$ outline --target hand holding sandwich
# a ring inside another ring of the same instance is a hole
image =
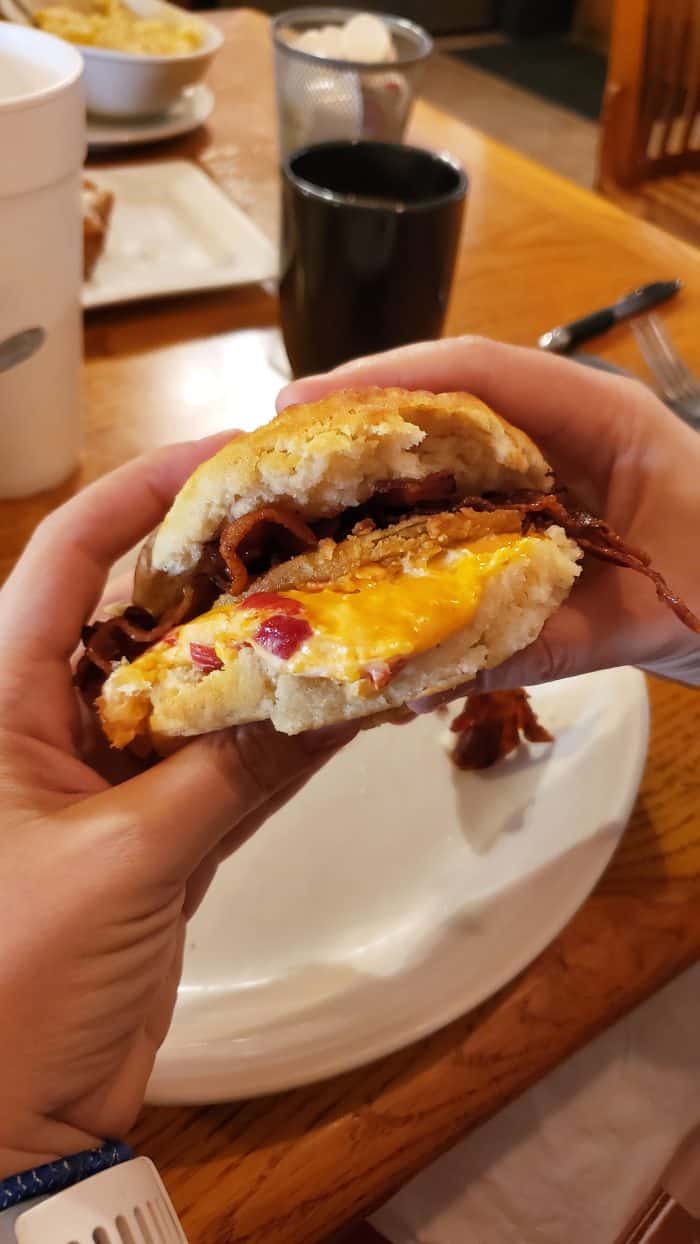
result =
[[[683,543],[691,524],[699,445],[641,385],[586,372],[573,363],[486,342],[444,342],[368,360],[287,389],[277,418],[226,446],[194,472],[140,553],[130,608],[86,631],[78,679],[113,747],[168,751],[173,739],[263,719],[288,735],[350,719],[370,725],[480,679],[488,687],[536,681],[620,663],[655,664],[674,676],[697,660],[700,619]],[[465,386],[487,393],[493,408]]]
[[[674,416],[645,386],[622,377],[603,373],[542,352],[466,337],[410,346],[349,364],[327,375],[309,378],[287,386],[278,397],[278,410],[293,403],[313,401],[335,390],[362,385],[400,385],[409,389],[466,390],[475,394],[531,436],[553,468],[557,482],[567,485],[578,501],[603,518],[631,545],[646,551],[677,594],[696,612],[700,612],[700,577],[695,550],[700,539],[700,510],[697,499],[700,476],[700,437]],[[547,621],[537,642],[499,666],[479,673],[477,683],[482,691],[531,684],[616,665],[633,664],[682,680],[700,682],[700,641],[666,609],[660,607],[652,589],[640,576],[599,564],[589,564],[570,597]],[[448,699],[462,693],[457,689],[437,698]],[[436,700],[416,707],[434,707]]]
[[[138,1113],[155,1054],[168,1029],[180,974],[186,920],[201,900],[218,865],[330,755],[342,736],[313,735],[286,739],[262,724],[201,739],[153,769],[127,759],[109,782],[93,741],[84,734],[70,664],[83,624],[95,608],[112,563],[160,520],[175,492],[197,464],[230,437],[217,437],[195,444],[174,446],[133,462],[94,484],[52,515],[38,529],[0,595],[0,636],[4,658],[0,672],[0,783],[2,791],[0,838],[0,997],[0,1063],[3,1069],[3,1107],[0,1122],[0,1178],[126,1133]]]
[[[310,714],[349,708],[358,717],[404,701],[419,680],[449,679],[487,659],[478,611],[491,590],[486,630],[511,653],[548,617],[543,640],[498,670],[498,680],[532,681],[608,664],[698,658],[698,635],[659,601],[645,575],[588,566],[569,603],[561,604],[577,575],[581,550],[538,506],[537,491],[551,486],[547,462],[517,428],[532,433],[565,483],[631,542],[646,547],[673,587],[698,611],[696,556],[700,443],[639,386],[579,371],[573,364],[487,343],[446,342],[358,364],[355,381],[474,390],[512,419],[511,428],[462,392],[449,399],[374,392],[305,414],[313,434],[309,452],[297,450],[297,505],[303,493],[304,514],[252,495],[260,463],[254,455],[228,450],[181,492],[163,524],[165,511],[194,468],[217,452],[227,437],[164,451],[130,464],[83,492],[41,525],[0,595],[0,636],[5,656],[0,672],[0,778],[4,813],[0,834],[0,995],[3,1001],[0,1049],[5,1084],[0,1134],[0,1176],[125,1133],[138,1112],[156,1051],[168,1028],[179,978],[185,926],[221,861],[312,773],[355,728],[293,735]],[[174,737],[253,712],[263,720],[198,739],[154,767],[99,746],[75,695],[70,659],[82,635],[93,654],[87,665],[120,692],[112,713],[103,695],[103,719],[116,735],[134,705],[139,723],[157,708]],[[175,574],[153,568],[154,542],[146,546],[140,580],[155,613],[138,603],[123,620],[96,633],[84,626],[94,610],[112,562],[159,524]],[[270,490],[288,497],[291,421],[268,459]],[[328,515],[327,476],[319,476],[319,447],[339,446],[333,486],[347,510]],[[511,499],[493,506],[484,485],[535,490],[520,512]],[[196,600],[227,588],[239,592],[213,611],[227,649]],[[402,660],[356,664],[389,640],[408,649]],[[348,383],[348,372],[294,386],[305,397]],[[112,656],[117,641],[142,652],[131,666]],[[371,474],[359,515],[347,501]],[[275,710],[294,737],[276,734],[267,720]],[[184,717],[174,718],[169,696],[182,691]],[[348,403],[354,414],[357,445],[346,436]],[[374,613],[366,586],[376,586],[383,610]],[[278,676],[291,651],[298,671]],[[211,528],[211,481],[220,513]],[[349,619],[344,643],[337,643],[337,623]],[[169,619],[186,605],[192,621]],[[446,607],[431,607],[433,588]]]

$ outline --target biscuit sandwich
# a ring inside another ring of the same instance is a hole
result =
[[[114,747],[166,750],[170,740],[268,718],[277,730],[291,734],[351,719],[383,720],[409,701],[460,685],[532,643],[575,584],[584,548],[628,565],[634,557],[599,520],[569,510],[555,491],[551,469],[530,438],[464,392],[436,394],[390,389],[344,390],[310,404],[290,407],[263,427],[236,438],[193,473],[142,550],[135,575],[133,603],[118,616],[86,628],[77,681],[97,707],[105,733]]]

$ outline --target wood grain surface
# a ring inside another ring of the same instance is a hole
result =
[[[446,1147],[700,955],[700,697],[675,685],[653,682],[651,747],[644,781],[628,831],[599,887],[558,939],[517,980],[482,1007],[424,1042],[360,1071],[311,1088],[247,1103],[197,1109],[146,1109],[131,1140],[157,1161],[192,1244],[315,1244],[380,1202]],[[515,342],[532,343],[547,328],[602,305],[646,280],[683,277],[686,290],[665,313],[672,334],[692,365],[700,371],[697,313],[700,297],[700,254],[479,135],[447,115],[419,103],[410,131],[418,143],[452,151],[470,171],[471,189],[448,324],[450,333],[482,332]],[[8,570],[38,519],[79,485],[147,447],[249,420],[273,400],[267,356],[277,309],[273,296],[258,287],[93,313],[87,318],[85,367],[86,443],[83,469],[61,489],[27,501],[0,504],[0,574]],[[250,11],[218,15],[227,42],[210,75],[218,102],[210,124],[195,136],[135,155],[134,159],[194,157],[272,235],[276,228],[277,192],[272,81],[266,21]],[[629,329],[619,329],[594,343],[596,353],[643,375]]]

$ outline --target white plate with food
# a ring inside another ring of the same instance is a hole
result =
[[[83,288],[83,305],[86,309],[135,300],[261,282],[277,274],[276,249],[237,205],[197,166],[187,161],[165,161],[89,170],[89,178],[99,190],[109,192],[114,200],[101,254]]]
[[[585,899],[610,859],[631,811],[644,766],[648,737],[648,708],[644,677],[633,669],[619,669],[564,681],[531,691],[533,705],[555,742],[529,745],[487,771],[466,773],[455,768],[446,751],[447,716],[431,715],[404,727],[384,726],[359,736],[224,866],[189,930],[182,983],[171,1030],[158,1056],[149,1089],[150,1101],[165,1103],[218,1101],[282,1090],[348,1070],[427,1035],[483,1001],[519,973],[553,939]]]
[[[33,25],[77,45],[83,57],[86,105],[89,113],[113,119],[131,120],[165,115],[176,106],[184,91],[200,81],[223,41],[221,31],[198,15],[190,14],[164,0],[0,0],[0,14],[9,20]]]

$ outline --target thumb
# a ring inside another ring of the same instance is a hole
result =
[[[513,689],[525,686],[533,686],[567,677],[579,672],[578,662],[572,659],[572,652],[558,644],[555,637],[551,637],[543,632],[535,642],[495,668],[481,670],[477,675],[472,687],[473,691],[484,692]]]
[[[488,692],[536,685],[565,678],[597,668],[591,645],[591,633],[586,618],[576,609],[564,606],[548,620],[539,636],[533,643],[494,668],[480,670],[474,679],[460,687],[415,701],[411,705],[412,710],[419,715],[431,712],[442,705],[461,698],[471,692]]]
[[[495,668],[483,670],[477,675],[475,689],[479,691],[502,690],[550,682],[587,672],[597,667],[593,632],[589,617],[578,607],[565,604],[547,620],[537,640]]]
[[[268,721],[238,727],[199,738],[140,775],[67,810],[72,819],[82,819],[94,850],[96,834],[99,848],[115,859],[114,867],[123,873],[125,863],[133,866],[143,882],[184,883],[206,855],[255,813],[262,822],[266,805],[272,805],[279,792],[310,776],[358,729],[351,722],[291,737],[277,733]]]

